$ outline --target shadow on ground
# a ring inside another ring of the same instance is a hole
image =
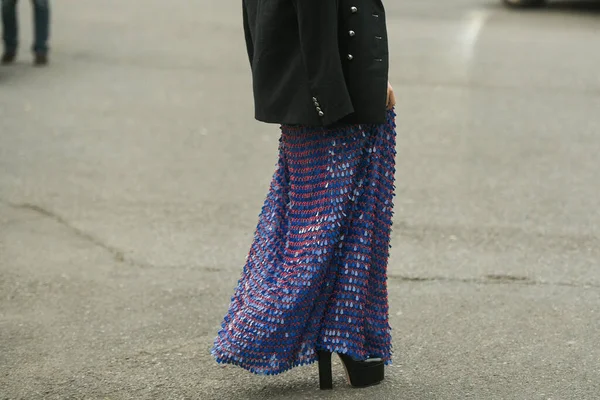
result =
[[[343,380],[338,379],[333,390],[328,390],[322,391],[318,389],[318,381],[314,380],[297,381],[293,384],[286,383],[274,384],[267,384],[257,388],[239,391],[232,400],[277,400],[281,399],[292,400],[301,400],[308,399],[312,400],[329,399],[335,400],[343,398],[348,400],[353,399],[363,399],[367,397],[384,400],[396,398],[422,400],[435,398],[439,398],[442,394],[438,388],[424,387],[409,384],[404,381],[399,382],[394,380],[389,380],[379,385],[367,388],[352,388],[346,384]],[[215,400],[218,398],[218,393],[213,393]]]

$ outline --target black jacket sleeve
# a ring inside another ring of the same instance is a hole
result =
[[[244,29],[245,39],[250,65],[252,66],[254,54],[254,49],[251,30],[250,26],[248,13],[245,1],[242,1],[243,13],[243,25]]]
[[[346,85],[342,62],[339,51],[338,34],[339,17],[338,6],[338,0],[292,0],[297,16],[302,57],[307,74],[312,98],[308,99],[315,107],[315,111],[320,117],[323,125],[329,125],[354,112],[350,95]]]

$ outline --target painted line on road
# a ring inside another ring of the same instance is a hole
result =
[[[473,57],[478,40],[479,40],[480,34],[490,16],[490,12],[483,10],[473,10],[468,13],[465,19],[465,22],[458,38],[462,49],[463,61],[468,64],[470,63]]]

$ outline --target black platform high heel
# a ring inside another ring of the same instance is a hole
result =
[[[375,385],[381,382],[384,378],[385,365],[383,360],[379,359],[371,359],[364,361],[357,361],[344,354],[338,354],[345,367],[349,383],[353,387],[360,388]],[[332,353],[325,351],[318,351],[320,390],[328,390],[333,388],[331,360]]]

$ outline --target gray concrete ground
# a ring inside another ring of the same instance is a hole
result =
[[[233,367],[221,368],[213,362],[208,352],[244,261],[276,158],[278,128],[252,121],[251,87],[241,31],[239,1],[69,1],[55,2],[51,67],[37,70],[30,66],[28,4],[22,1],[23,47],[18,65],[0,68],[0,399],[478,399],[596,399],[600,397],[600,73],[600,8],[580,3],[559,3],[543,11],[509,12],[492,0],[419,0],[387,1],[393,60],[391,76],[398,95],[398,191],[389,285],[396,360],[384,384],[362,392],[346,388],[339,364],[333,393],[318,392],[316,367],[304,367],[274,378],[257,377]]]

